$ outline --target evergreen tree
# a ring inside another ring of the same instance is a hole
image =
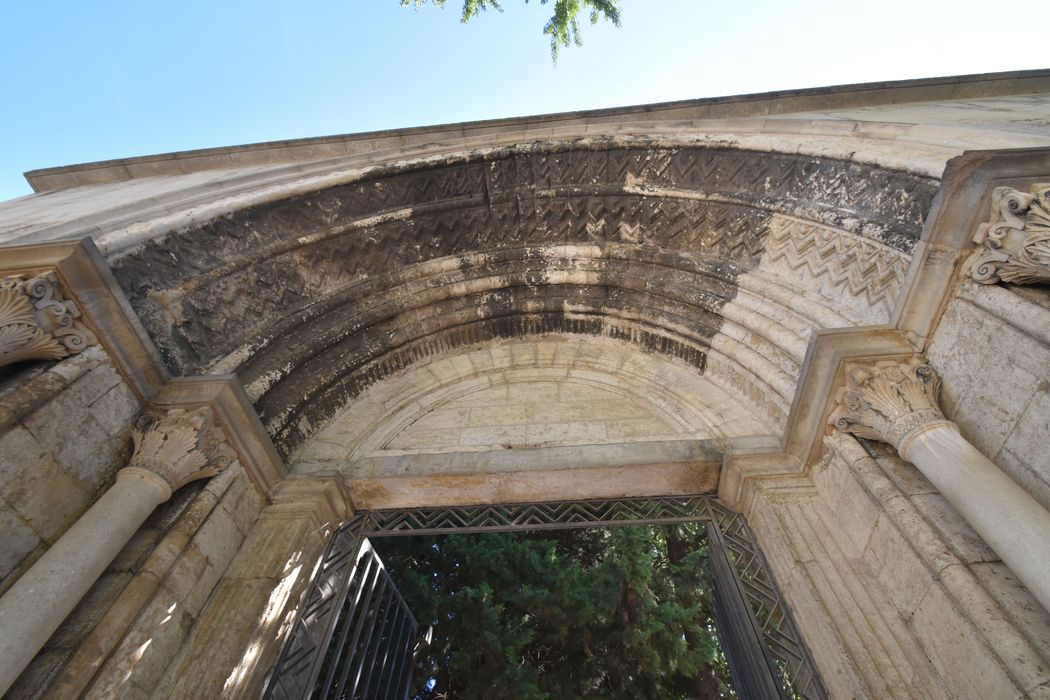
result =
[[[434,624],[434,639],[416,674],[418,700],[434,700],[438,698],[552,700],[594,698],[668,699],[732,697],[726,664],[716,643],[708,585],[706,545],[702,524],[525,533],[393,538],[374,543],[421,625]]]
[[[582,41],[578,17],[585,8],[590,10],[589,15],[591,25],[603,18],[613,23],[615,27],[620,27],[620,17],[619,0],[554,0],[554,12],[544,27],[543,34],[550,36],[552,60],[556,62],[559,49],[571,45],[582,46]],[[502,11],[500,0],[464,0],[461,17],[461,21],[466,23],[481,12],[490,8]],[[428,0],[399,0],[402,6],[413,6],[418,9],[421,5],[426,4]],[[445,6],[448,0],[429,0],[439,8]],[[541,4],[547,5],[549,0],[540,0]]]

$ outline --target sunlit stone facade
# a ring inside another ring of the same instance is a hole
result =
[[[754,532],[831,697],[1043,697],[1050,692],[1050,298],[1046,183],[1050,182],[1050,72],[1027,72],[707,100],[226,148],[56,168],[27,174],[38,194],[0,204],[0,555],[0,691],[13,697],[255,697],[261,694],[331,531],[356,510],[709,493],[743,515]]]

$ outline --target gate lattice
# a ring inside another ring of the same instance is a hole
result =
[[[694,496],[366,511],[357,513],[334,533],[290,635],[268,682],[264,698],[275,700],[310,698],[406,698],[410,688],[411,660],[418,629],[366,538],[376,537],[707,522],[716,587],[716,611],[735,680],[741,673],[752,676],[744,687],[765,689],[757,696],[821,700],[827,697],[825,690],[752,535],[741,516],[723,506],[714,496]],[[382,614],[361,612],[370,606],[376,592],[368,582],[378,580],[390,601],[388,616],[400,605],[402,628],[361,648],[353,629]],[[352,684],[370,673],[384,685]],[[369,671],[363,670],[367,659],[377,659]]]

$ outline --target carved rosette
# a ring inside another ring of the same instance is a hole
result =
[[[948,423],[938,405],[940,381],[933,369],[919,357],[905,362],[886,361],[868,365],[856,365],[847,369],[846,384],[837,395],[837,406],[831,417],[832,423],[839,429],[862,438],[878,440],[892,445],[900,451],[905,438],[916,430],[934,423]]]
[[[97,342],[96,336],[79,321],[81,314],[75,303],[64,299],[57,281],[51,272],[28,279],[22,276],[11,276],[0,280],[0,367],[13,363],[29,360],[51,359],[56,360],[82,351]]]
[[[1050,284],[1050,183],[1032,185],[1028,194],[1005,186],[993,190],[991,221],[980,226],[973,240],[980,245],[971,272],[973,279],[983,284],[993,284],[1001,281],[1020,284]]]
[[[192,481],[214,476],[228,467],[235,457],[235,453],[227,443],[221,429],[215,426],[211,409],[206,406],[192,410],[172,409],[163,414],[145,414],[132,431],[134,453],[125,471],[134,472],[147,472],[162,479],[173,492]]]

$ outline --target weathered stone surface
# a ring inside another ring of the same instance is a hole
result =
[[[141,612],[140,623],[131,630],[100,670],[89,690],[84,694],[85,698],[100,699],[116,697],[147,698],[151,696],[172,657],[182,645],[192,627],[193,619],[174,597],[162,590],[149,603]]]
[[[187,645],[171,659],[163,678],[154,691],[158,696],[181,697],[238,698],[258,695],[266,671],[275,661],[284,634],[286,609],[289,603],[299,599],[324,544],[324,536],[335,524],[331,501],[327,482],[303,479],[286,481],[276,498],[278,502],[264,510],[225,574],[208,599]]]
[[[106,363],[97,368],[92,370],[69,386],[68,392],[85,405],[92,405],[106,393],[123,382],[112,366]]]
[[[40,459],[27,465],[19,475],[2,487],[2,497],[47,544],[53,543],[92,504],[89,495],[77,481],[59,467],[49,455],[43,455]]]
[[[971,622],[961,615],[940,586],[933,586],[922,600],[910,621],[910,627],[921,641],[928,656],[954,697],[993,698],[1025,698],[1025,692],[1000,665],[974,662],[986,657],[987,649]]]
[[[138,399],[126,384],[120,383],[112,388],[91,404],[92,415],[106,433],[115,438],[124,437],[141,410],[141,405]]]
[[[856,246],[888,251],[885,265],[869,266],[869,255],[843,253],[835,276],[852,280],[840,295],[886,307],[884,267],[895,280],[913,244],[933,191],[928,179],[844,161],[732,149],[639,147],[592,140],[585,143],[541,144],[474,154],[440,163],[391,166],[357,182],[238,212],[235,216],[153,242],[116,262],[118,275],[172,366],[184,371],[210,365],[238,371],[248,384],[266,380],[256,404],[284,454],[375,381],[438,350],[492,339],[555,332],[621,337],[649,351],[674,355],[704,370],[708,346],[723,324],[718,310],[736,295],[735,276],[758,263],[773,211],[837,230]],[[773,343],[757,341],[766,331],[745,327],[728,329],[716,352],[744,364],[748,346],[759,346],[752,363],[779,362],[787,374],[766,379],[786,404],[792,391],[791,363]],[[224,241],[224,248],[198,245],[201,238]],[[630,310],[647,308],[644,321]]]
[[[192,542],[194,546],[207,560],[214,567],[220,571],[224,571],[243,541],[243,536],[228,513],[223,508],[215,508],[198,530],[194,536]]]
[[[50,639],[45,649],[63,649],[70,655],[102,618],[120,595],[132,577],[129,572],[115,572],[104,573],[95,583],[63,624]]]
[[[24,427],[16,426],[0,435],[0,492],[24,472],[33,469],[35,465],[45,457],[46,451],[40,443]]]
[[[1050,612],[1043,610],[1036,600],[1001,562],[976,564],[969,567],[981,588],[999,604],[1001,610],[1005,612],[1005,619],[1031,641],[1033,648],[1045,652],[1050,649]]]
[[[970,284],[948,306],[928,352],[931,363],[936,365],[944,381],[943,398],[945,411],[972,443],[1027,490],[1045,507],[1050,508],[1050,457],[1045,438],[1050,431],[1050,343],[1033,333],[1026,322],[1030,315],[1038,325],[1041,312],[1043,333],[1050,334],[1050,322],[1046,321],[1046,312],[1003,290]]]
[[[42,445],[47,445],[58,463],[62,465],[89,490],[94,492],[110,479],[118,464],[119,456],[113,440],[92,416],[89,408],[72,395],[64,393],[30,415],[24,424]]]
[[[325,464],[341,469],[351,460],[372,454],[507,449],[574,444],[618,443],[631,439],[657,440],[755,435],[766,432],[759,418],[734,401],[732,388],[708,377],[698,377],[688,364],[638,350],[623,341],[551,335],[540,338],[507,340],[496,344],[484,344],[423,358],[411,367],[371,387],[303,446],[294,460],[313,471]]]
[[[3,544],[0,548],[0,584],[8,584],[2,588],[8,587],[11,582],[7,578],[41,542],[40,537],[18,516],[16,512],[4,503],[0,503],[0,532],[4,533]]]

